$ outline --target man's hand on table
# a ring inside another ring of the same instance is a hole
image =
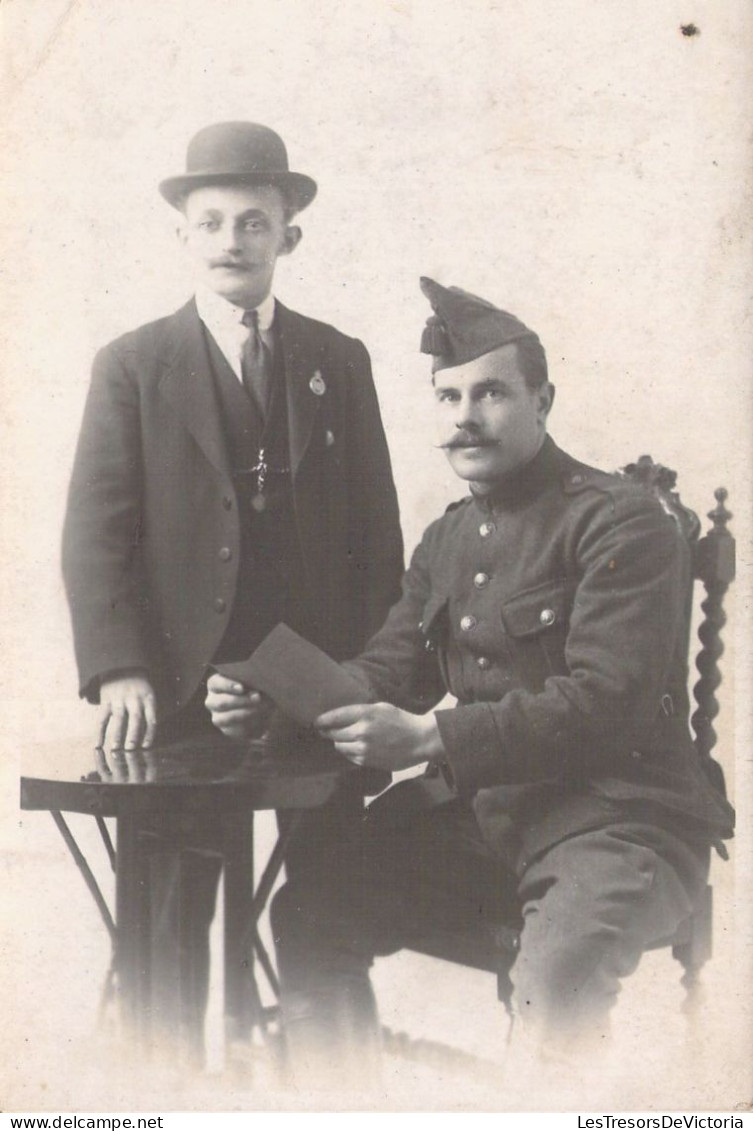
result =
[[[121,671],[111,673],[102,679],[100,687],[100,724],[98,746],[109,751],[128,751],[152,747],[157,723],[155,694],[144,669],[125,669]]]
[[[273,709],[273,704],[266,696],[218,673],[213,673],[208,679],[205,705],[211,716],[213,724],[228,738],[238,739],[259,737],[267,730]]]
[[[418,716],[386,703],[347,705],[327,712],[317,718],[314,725],[323,736],[334,742],[336,749],[356,765],[391,772],[401,770],[429,761],[439,761],[445,752],[434,713]]]

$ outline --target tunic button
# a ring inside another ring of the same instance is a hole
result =
[[[630,752],[630,757],[635,760],[641,760],[643,756],[641,752],[636,750]]]
[[[476,658],[476,663],[479,669],[486,671],[491,667],[491,661],[488,657],[484,656],[480,656]]]
[[[232,500],[228,496],[224,496],[222,500],[222,505],[225,510],[230,510],[232,507]]]
[[[219,551],[218,555],[221,561],[225,562],[229,561],[232,557],[232,550],[228,547],[222,547]]]
[[[496,528],[494,522],[484,522],[479,528],[479,533],[482,538],[487,538],[494,532]]]
[[[461,630],[465,632],[472,630],[476,626],[477,622],[476,618],[470,614],[462,618],[460,622]]]
[[[583,483],[585,479],[584,474],[576,473],[571,476],[571,483],[574,485],[579,485]]]
[[[541,611],[539,618],[542,625],[549,626],[555,622],[556,616],[555,611],[550,608],[546,608]]]
[[[226,607],[226,601],[222,598],[217,597],[213,602],[214,608],[217,613],[221,613],[225,611]]]
[[[488,574],[480,572],[474,576],[473,583],[476,588],[481,589],[487,585],[490,579]]]

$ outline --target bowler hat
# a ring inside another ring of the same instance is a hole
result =
[[[173,206],[178,207],[184,195],[193,188],[242,182],[253,185],[273,185],[279,187],[289,204],[297,211],[307,206],[316,195],[317,185],[309,176],[289,171],[286,147],[278,134],[266,126],[249,122],[227,122],[206,126],[194,136],[187,147],[186,173],[168,178],[160,183],[159,190],[164,198]]]

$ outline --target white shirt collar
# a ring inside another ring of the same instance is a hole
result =
[[[241,322],[246,309],[228,301],[207,287],[201,286],[196,290],[196,302],[199,316],[210,331],[219,330],[220,334],[232,332],[234,328],[240,325],[244,332],[248,332]],[[269,331],[273,323],[275,310],[275,298],[271,293],[257,306],[259,330],[263,334]]]
[[[206,287],[198,287],[196,293],[196,304],[199,317],[209,331],[238,379],[242,381],[242,370],[241,359],[243,346],[248,337],[249,332],[242,320],[245,309],[229,302]],[[272,328],[275,312],[275,298],[270,294],[257,306],[259,330],[262,338],[274,354],[274,343]]]

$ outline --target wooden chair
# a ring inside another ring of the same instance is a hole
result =
[[[692,548],[694,585],[688,595],[688,655],[690,651],[690,620],[698,581],[705,592],[699,608],[703,617],[697,632],[701,644],[694,661],[700,677],[692,689],[697,706],[691,718],[696,753],[711,783],[725,795],[723,769],[711,756],[717,737],[713,723],[720,709],[716,694],[722,679],[718,663],[724,650],[720,634],[727,620],[723,608],[724,596],[735,575],[735,542],[727,527],[732,514],[725,507],[727,492],[722,486],[713,493],[717,504],[708,514],[713,526],[701,537],[701,524],[696,514],[683,505],[675,488],[677,473],[653,461],[650,456],[643,456],[618,472],[656,497],[666,512],[673,517]],[[516,957],[519,936],[510,927],[502,927],[486,935],[438,936],[411,944],[411,950],[497,975],[499,999],[511,1013],[512,985],[509,974]],[[669,947],[682,967],[688,1006],[692,1003],[700,972],[712,952],[712,888],[708,884],[693,911],[671,938],[662,939],[652,949]],[[456,1052],[431,1041],[415,1040],[386,1030],[385,1047],[394,1054],[413,1059],[427,1052],[436,1059]],[[715,846],[724,859],[728,855],[721,841]]]
[[[676,472],[654,463],[650,456],[642,456],[637,462],[622,469],[621,474],[632,479],[657,497],[666,511],[673,516],[690,543],[693,556],[693,579],[703,585],[704,595],[699,608],[703,616],[697,633],[701,645],[695,657],[695,665],[700,677],[693,687],[693,695],[697,706],[690,719],[697,755],[704,771],[712,785],[726,797],[726,788],[722,767],[711,755],[718,739],[713,724],[719,712],[719,704],[715,695],[723,679],[718,664],[724,650],[721,635],[726,619],[723,604],[728,587],[735,577],[735,541],[727,527],[732,515],[726,508],[727,490],[721,486],[713,493],[717,504],[708,514],[713,524],[704,537],[699,537],[701,525],[696,515],[682,504],[675,489]],[[711,885],[707,885],[689,918],[682,923],[673,937],[657,943],[656,948],[671,946],[673,955],[683,967],[682,981],[691,1000],[701,969],[712,953],[713,894]],[[728,860],[728,853],[722,841],[714,845],[722,858]],[[689,595],[689,633],[693,604],[693,591]],[[687,650],[690,657],[690,636]]]

